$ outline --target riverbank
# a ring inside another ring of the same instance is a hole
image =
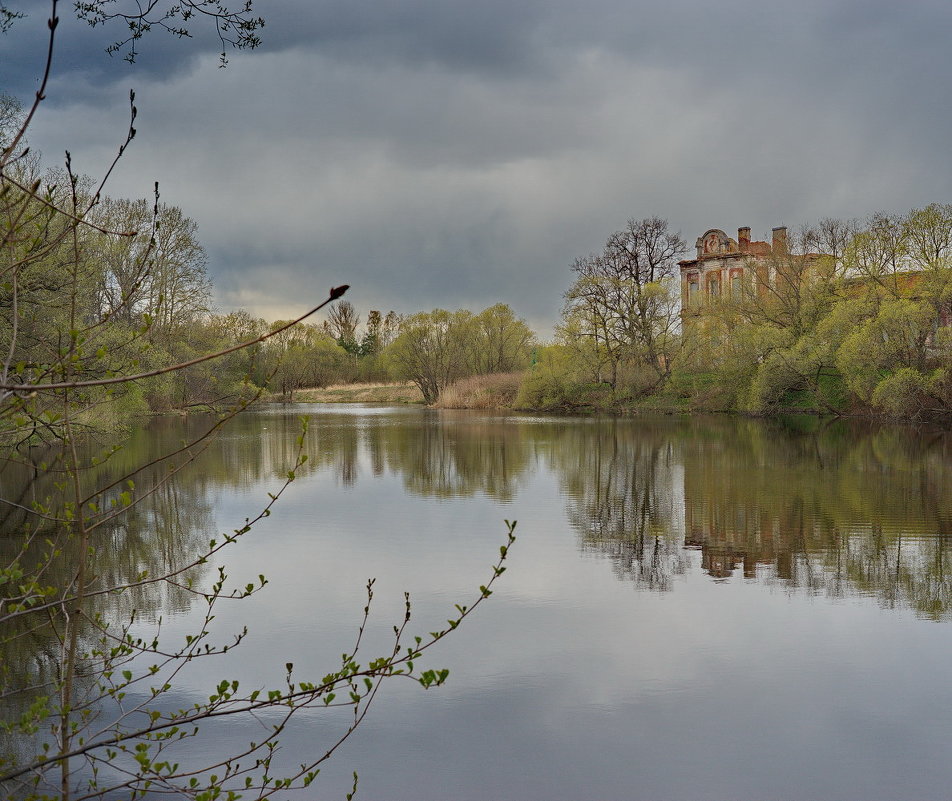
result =
[[[849,403],[829,392],[822,397],[806,391],[786,393],[782,403],[776,403],[767,414],[738,410],[734,391],[718,383],[693,381],[690,386],[676,380],[659,392],[640,396],[622,391],[614,391],[605,384],[583,384],[560,387],[556,392],[543,391],[520,397],[520,387],[524,374],[508,373],[466,378],[448,386],[433,407],[448,409],[506,409],[567,415],[605,414],[623,416],[646,414],[731,414],[749,417],[807,415],[822,418],[833,416],[886,420],[891,419],[868,408]],[[294,391],[294,403],[367,403],[424,405],[422,393],[415,384],[408,382],[343,384]],[[263,398],[271,402],[282,402],[280,393]],[[830,404],[831,396],[838,402]]]

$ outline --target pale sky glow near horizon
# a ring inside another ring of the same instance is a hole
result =
[[[629,218],[663,216],[691,247],[705,229],[750,226],[755,239],[768,239],[772,226],[798,227],[825,217],[856,218],[952,201],[949,161],[952,4],[944,0],[803,0],[797,4],[747,0],[642,2],[549,0],[462,2],[458,0],[257,0],[253,9],[267,20],[259,50],[228,53],[229,67],[217,69],[219,46],[211,30],[194,29],[195,40],[177,40],[158,30],[145,37],[135,66],[103,52],[119,31],[87,28],[62,4],[52,82],[29,136],[51,167],[70,149],[77,170],[101,176],[125,133],[130,88],[136,91],[138,134],[106,189],[112,196],[149,197],[157,179],[163,199],[197,220],[220,310],[242,307],[269,319],[292,316],[323,299],[332,285],[351,284],[347,297],[364,317],[370,308],[406,313],[439,307],[480,309],[502,300],[547,337],[557,321],[574,260],[598,249]],[[0,90],[28,103],[40,83],[49,5],[45,0],[8,0],[8,6],[28,14],[0,39]]]

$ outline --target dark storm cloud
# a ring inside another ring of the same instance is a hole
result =
[[[665,215],[690,243],[705,228],[750,225],[760,237],[777,224],[799,225],[827,215],[845,217],[952,200],[946,141],[952,114],[944,100],[952,73],[946,40],[952,21],[952,3],[809,0],[800,3],[676,0],[636,4],[615,0],[524,2],[260,0],[255,9],[268,19],[260,52],[232,55],[228,70],[216,70],[217,41],[180,42],[154,31],[134,68],[103,55],[109,32],[64,20],[56,83],[31,139],[50,154],[70,148],[89,173],[107,163],[126,123],[128,87],[136,86],[140,133],[111,185],[115,194],[143,195],[157,178],[166,199],[199,221],[221,305],[246,305],[264,315],[285,316],[335,283],[350,282],[358,308],[418,309],[511,302],[519,313],[548,326],[556,319],[573,259],[598,248],[630,216]],[[47,5],[30,1],[40,25],[19,24],[16,36],[1,37],[3,86],[30,94],[37,66]]]
[[[115,22],[94,28],[74,17],[73,4],[60,2],[51,75],[53,90],[48,92],[48,105],[59,105],[69,102],[96,101],[91,89],[158,78],[167,79],[183,75],[193,68],[202,53],[221,49],[212,29],[202,26],[195,27],[193,39],[180,39],[157,29],[143,41],[134,65],[123,60],[127,47],[110,56],[106,48],[125,35],[122,26]],[[46,0],[7,0],[6,7],[24,14],[0,40],[0,90],[17,97],[23,102],[31,102],[40,82],[45,65],[49,41],[47,22],[51,14],[51,4]]]
[[[531,44],[533,32],[545,15],[546,5],[542,1],[521,3],[516,6],[496,0],[478,4],[437,0],[411,0],[407,2],[311,2],[299,0],[277,4],[258,1],[254,12],[267,15],[261,52],[278,53],[295,47],[318,52],[338,62],[378,66],[433,66],[443,70],[508,75],[525,71],[540,54]],[[134,69],[121,62],[127,48],[110,57],[105,48],[125,34],[118,21],[94,28],[74,19],[71,8],[61,4],[54,73],[58,75],[79,74],[95,85],[128,81],[131,74],[139,80],[158,77],[169,78],[191,69],[201,53],[216,52],[222,48],[211,27],[195,20],[190,23],[191,39],[178,39],[157,28],[139,43]],[[41,72],[47,39],[45,23],[50,14],[50,3],[45,0],[11,0],[8,6],[26,13],[27,19],[16,24],[15,33],[1,41],[6,65],[4,80],[7,92],[29,93]]]

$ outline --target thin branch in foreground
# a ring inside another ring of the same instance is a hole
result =
[[[298,324],[343,295],[350,286],[345,284],[331,289],[328,298],[312,309],[282,326],[251,340],[181,363],[136,374],[103,379],[42,384],[18,384],[4,383],[0,384],[0,391],[19,395],[34,392],[120,384],[171,373],[242,350],[263,342]]]

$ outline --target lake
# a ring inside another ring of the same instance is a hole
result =
[[[252,598],[219,607],[213,629],[217,642],[248,626],[246,642],[226,656],[194,665],[176,681],[171,707],[203,700],[222,676],[252,687],[280,685],[288,661],[299,678],[324,676],[354,642],[369,578],[377,579],[366,643],[368,656],[384,649],[411,592],[413,634],[444,627],[455,603],[473,603],[507,537],[505,520],[518,520],[516,541],[493,596],[428,656],[427,665],[451,670],[447,685],[426,691],[407,680],[386,684],[367,718],[302,797],[342,798],[359,771],[359,800],[542,799],[934,799],[950,797],[952,713],[952,435],[932,430],[837,421],[675,417],[574,418],[351,405],[263,406],[234,420],[190,468],[111,536],[125,569],[175,560],[260,512],[293,462],[303,415],[310,418],[304,445],[310,458],[268,517],[227,551],[227,574],[240,587],[262,572],[270,583]],[[281,758],[292,765],[331,746],[348,717],[317,709],[299,717],[283,739]],[[182,593],[135,601],[172,641],[192,631],[203,610]],[[187,746],[195,756],[223,754],[258,737],[269,720],[225,723]],[[158,420],[126,446],[130,460],[199,432],[203,420]],[[209,583],[217,575],[211,564],[197,579]]]

